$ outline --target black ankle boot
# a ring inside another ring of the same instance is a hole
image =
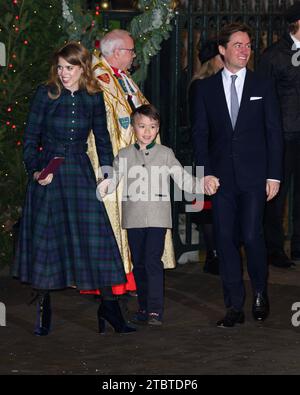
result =
[[[37,314],[36,323],[34,331],[35,336],[46,336],[50,332],[51,322],[51,317],[52,313],[51,309],[50,296],[49,292],[39,292],[37,295]]]
[[[117,300],[113,300],[103,299],[98,309],[97,313],[98,317],[99,333],[105,333],[106,320],[110,324],[117,333],[126,333],[135,332],[136,329],[127,325],[123,317],[119,304]]]

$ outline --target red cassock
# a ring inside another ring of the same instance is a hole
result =
[[[131,272],[127,274],[126,273],[127,282],[119,285],[112,286],[112,291],[114,295],[122,295],[128,292],[136,291],[136,285],[134,277],[132,272]],[[100,295],[101,293],[98,289],[96,290],[88,290],[80,291],[81,294],[89,294]]]

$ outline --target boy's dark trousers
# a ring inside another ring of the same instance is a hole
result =
[[[163,310],[164,278],[163,265],[161,258],[163,253],[165,240],[166,228],[149,227],[147,228],[135,228],[127,229],[129,245],[133,263],[133,272],[137,286],[137,290],[139,306],[141,310],[145,310],[149,313],[158,313],[162,316]]]

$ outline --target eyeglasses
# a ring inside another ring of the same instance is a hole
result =
[[[117,48],[120,50],[124,50],[132,52],[130,53],[135,53],[135,48]]]

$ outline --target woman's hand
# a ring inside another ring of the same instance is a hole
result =
[[[103,198],[107,195],[109,184],[110,186],[111,180],[109,179],[104,179],[99,182],[97,187],[97,191],[100,195],[102,199]]]
[[[40,185],[45,186],[51,183],[53,179],[53,175],[52,173],[48,174],[49,175],[45,178],[41,180],[38,180],[38,176],[39,177],[41,172],[35,171],[37,172],[34,172],[33,176],[34,180],[36,180]]]

